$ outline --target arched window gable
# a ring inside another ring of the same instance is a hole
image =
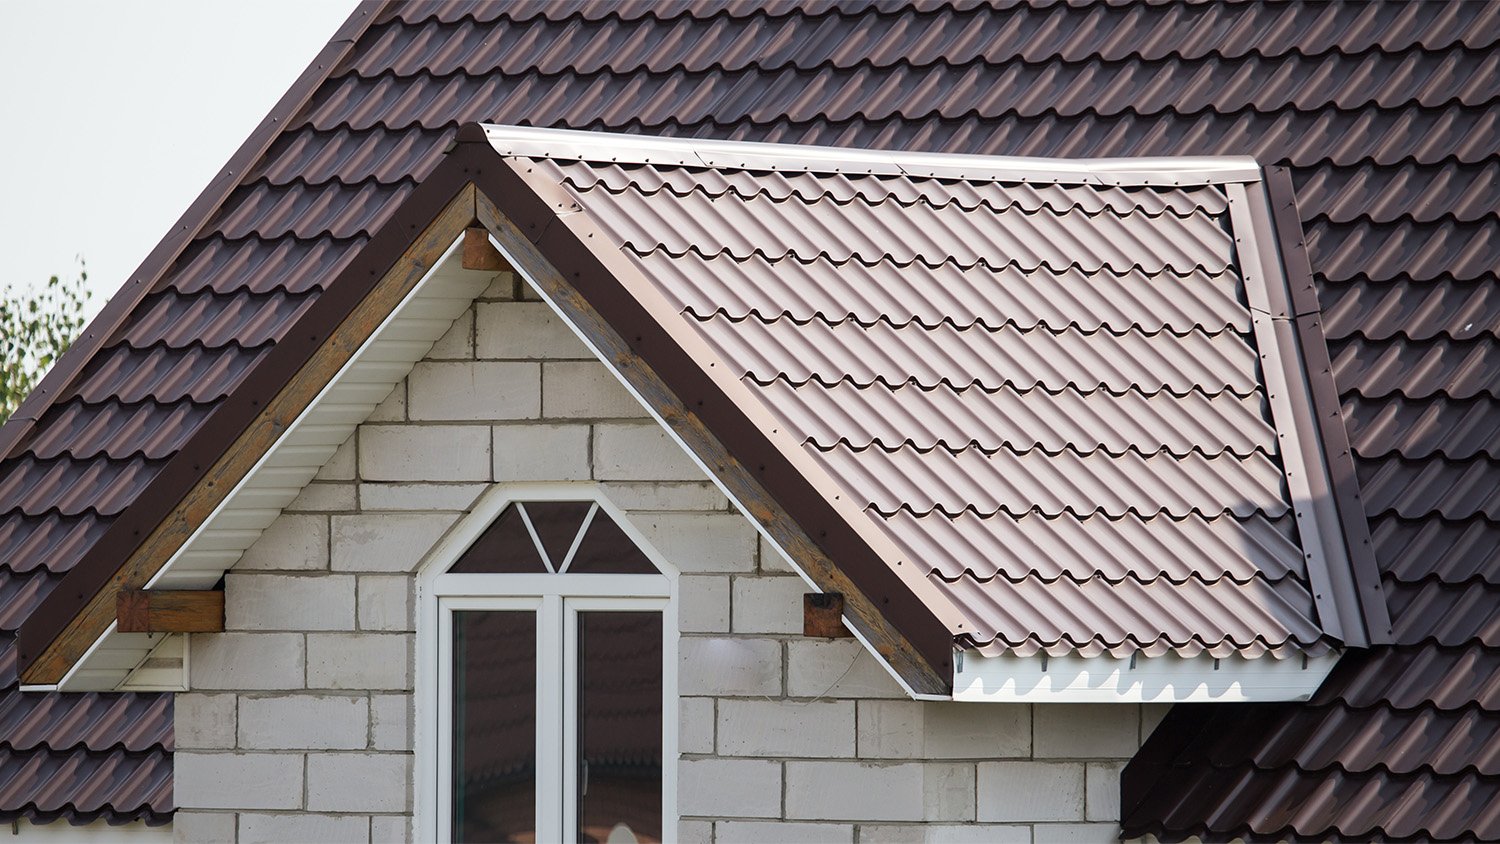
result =
[[[675,571],[607,501],[578,486],[507,495],[499,487],[441,542],[420,569],[419,650],[419,744],[418,823],[424,835],[455,840],[564,840],[659,841],[675,827],[675,777],[677,740]]]

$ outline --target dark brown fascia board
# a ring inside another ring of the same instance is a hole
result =
[[[1265,168],[1265,183],[1277,248],[1288,285],[1293,313],[1292,323],[1306,371],[1313,407],[1314,422],[1325,457],[1338,519],[1352,567],[1357,601],[1369,645],[1392,644],[1393,632],[1351,450],[1323,328],[1323,320],[1289,167],[1278,165]]]
[[[297,322],[218,407],[31,614],[22,623],[17,636],[18,667],[24,684],[54,685],[114,619],[116,593],[123,589],[142,588],[249,470],[251,464],[224,465],[225,454],[250,435],[272,436],[291,423],[305,406],[287,406],[282,393],[297,381],[310,361],[332,342],[347,359],[379,323],[345,331],[344,323],[375,290],[388,283],[415,284],[436,259],[475,221],[469,170],[480,160],[476,150],[458,151],[415,190]],[[454,207],[467,193],[467,208]]]
[[[183,250],[193,240],[291,120],[297,114],[391,0],[367,1],[360,4],[221,170],[204,189],[122,287],[113,294],[102,309],[0,429],[0,459],[6,458],[51,406],[63,395],[85,366],[115,334],[162,277]]]
[[[844,594],[847,619],[918,695],[950,695],[954,634],[914,593],[735,402],[722,391],[700,365],[645,308],[587,244],[566,225],[552,223],[571,206],[564,198],[554,205],[540,195],[492,148],[477,123],[461,128],[456,145],[489,149],[491,161],[474,172],[479,217],[523,270],[527,271],[615,368],[713,472],[752,517],[824,591]]]

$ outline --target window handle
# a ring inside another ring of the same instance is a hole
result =
[[[582,761],[581,781],[580,792],[582,796],[586,796],[588,791],[589,781],[589,762],[585,757]]]

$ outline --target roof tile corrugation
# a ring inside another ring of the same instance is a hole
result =
[[[220,218],[251,220],[243,197],[309,189],[376,202],[428,173],[462,120],[838,145],[1067,157],[1228,153],[1292,165],[1356,459],[1393,478],[1493,455],[1479,443],[1500,426],[1500,395],[1483,375],[1500,342],[1495,181],[1500,102],[1481,72],[1500,39],[1500,7],[1487,3],[1130,3],[1092,4],[776,2],[767,3],[428,2],[387,6],[313,99],[251,168]],[[1480,808],[1500,806],[1500,784],[1492,777],[1394,773],[1351,758],[1306,770],[1278,765],[1215,769],[1187,763],[1151,791],[1152,801],[1126,809],[1126,831],[1223,838],[1230,835],[1500,838],[1500,823]],[[1451,620],[1459,645],[1414,640],[1345,659],[1326,685],[1322,705],[1399,719],[1469,705],[1500,721],[1500,652],[1464,638],[1462,616]],[[285,218],[277,225],[311,240],[258,232],[235,241],[207,226],[155,282],[154,291],[214,292],[215,302],[249,294],[316,294],[365,240],[307,233],[330,225]],[[1441,488],[1426,486],[1371,522],[1387,581],[1500,582],[1500,523],[1477,512],[1451,516]],[[0,582],[1,626],[10,630],[97,534],[99,517],[0,513],[0,564],[8,574]],[[1162,312],[1150,299],[1070,307],[1084,330],[1161,320],[1176,333],[1189,321],[1220,330],[1223,298],[1216,295]],[[948,311],[964,326],[982,303],[966,293],[984,277],[942,269],[954,279],[953,299],[913,318],[932,326]],[[1280,720],[1249,732],[1318,744],[1323,728],[1278,705]],[[1429,419],[1462,404],[1451,436],[1434,420],[1397,435],[1390,415]],[[84,424],[77,450],[138,451]],[[378,219],[379,209],[339,209],[327,219],[361,232]],[[198,310],[166,343],[234,321]],[[715,292],[693,310],[709,316],[718,302],[735,318],[765,298],[735,303]],[[938,96],[911,84],[925,74],[974,82]],[[840,317],[825,298],[808,294],[788,315]],[[849,296],[848,315],[866,323],[890,303]],[[221,396],[225,383],[167,392],[163,412],[172,413],[180,395]],[[214,398],[185,416],[180,437],[200,428]],[[1142,87],[1165,68],[1175,93],[1152,95]],[[1030,304],[1030,321],[1059,328],[1045,305]],[[1402,77],[1415,67],[1454,68],[1456,73]],[[43,436],[49,451],[67,451],[72,438]],[[737,269],[766,279],[775,269],[748,262]],[[859,75],[870,84],[839,91],[834,82]],[[25,794],[7,793],[3,808],[28,805]],[[629,86],[650,80],[671,81],[666,91]],[[152,453],[177,435],[159,430]],[[1472,358],[1478,370],[1449,377]],[[1028,89],[1000,82],[1025,76]],[[170,344],[142,354],[169,355]]]
[[[642,166],[522,159],[516,164],[550,194],[563,187],[613,248],[621,248],[708,347],[794,436],[805,453],[954,604],[960,618],[945,620],[961,642],[986,654],[1283,656],[1327,653],[1296,534],[1278,525],[1292,510],[1253,341],[1247,295],[1234,267],[1225,194],[1217,187],[1127,189],[996,180],[990,176],[942,179],[805,172],[790,158],[773,168]],[[1142,300],[1161,301],[1178,292],[1192,307],[1169,308],[1145,331]],[[950,320],[944,310],[954,276],[968,279],[963,308]],[[809,304],[850,289],[863,294],[827,315]],[[1118,288],[1152,290],[1111,308]]]

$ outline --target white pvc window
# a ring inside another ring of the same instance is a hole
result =
[[[423,693],[418,709],[422,771],[418,797],[419,836],[441,841],[565,841],[654,842],[675,837],[676,691],[675,576],[608,503],[579,499],[586,507],[553,506],[537,489],[520,501],[506,499],[483,507],[435,552],[423,577],[419,639]],[[608,548],[628,541],[624,563],[613,559]],[[559,525],[582,524],[573,537]]]

